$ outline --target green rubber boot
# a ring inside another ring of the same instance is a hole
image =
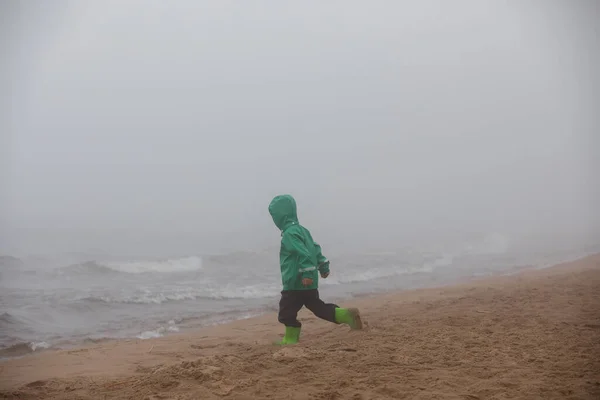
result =
[[[281,341],[276,342],[275,344],[280,345],[287,345],[294,344],[298,343],[301,330],[301,328],[295,327],[290,327],[286,326],[285,329],[285,334]]]
[[[336,323],[341,324],[345,324],[349,325],[351,329],[355,330],[359,330],[363,328],[363,326],[359,311],[358,309],[354,308],[347,309],[341,308],[335,308],[335,319]]]

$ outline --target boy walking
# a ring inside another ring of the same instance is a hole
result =
[[[320,299],[318,291],[318,282],[319,276],[324,279],[330,274],[329,261],[323,256],[320,246],[314,242],[310,232],[298,223],[296,203],[293,197],[289,195],[282,195],[274,197],[269,206],[269,211],[277,228],[281,231],[280,265],[283,287],[281,294],[278,319],[285,327],[285,335],[279,343],[283,345],[298,343],[302,324],[297,320],[297,314],[304,305],[319,318],[338,324],[347,324],[353,329],[362,329],[362,324],[358,310],[341,308],[334,304],[325,303]]]

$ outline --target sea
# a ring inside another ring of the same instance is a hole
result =
[[[0,255],[0,358],[20,357],[47,349],[64,348],[106,340],[124,338],[150,339],[276,311],[281,287],[277,248],[258,251],[241,251],[222,254],[189,254],[165,257],[126,257],[79,253],[73,253],[49,256]],[[474,278],[515,273],[525,268],[542,268],[600,252],[600,242],[538,246],[522,245],[497,232],[447,246],[415,246],[375,252],[343,251],[327,254],[331,262],[331,277],[320,281],[321,298],[341,303],[349,298],[386,292],[447,285]]]

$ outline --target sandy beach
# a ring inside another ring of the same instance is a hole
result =
[[[50,351],[0,362],[0,398],[21,399],[356,399],[600,399],[600,254],[542,270],[527,270],[515,275],[471,281],[458,286],[419,290],[355,299],[348,304],[360,307],[367,326],[362,332],[351,332],[345,327],[328,324],[303,311],[303,334],[300,345],[282,348],[270,344],[283,332],[274,314],[152,340],[127,340],[98,342],[78,349]]]

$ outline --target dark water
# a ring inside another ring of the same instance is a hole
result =
[[[174,257],[167,259],[145,259],[131,260],[106,257],[85,260],[85,256],[54,258],[27,257],[19,258],[4,256],[0,258],[0,357],[20,356],[35,351],[112,338],[152,338],[187,329],[254,316],[276,308],[281,285],[276,250],[258,252],[240,252],[223,255]],[[542,267],[600,251],[600,246],[574,246],[559,249],[555,247],[535,250],[518,248],[502,235],[492,234],[456,247],[433,250],[409,248],[389,252],[330,254],[332,273],[330,278],[321,282],[322,297],[340,301],[349,297],[388,291],[449,284],[472,277],[515,272],[526,266]]]

